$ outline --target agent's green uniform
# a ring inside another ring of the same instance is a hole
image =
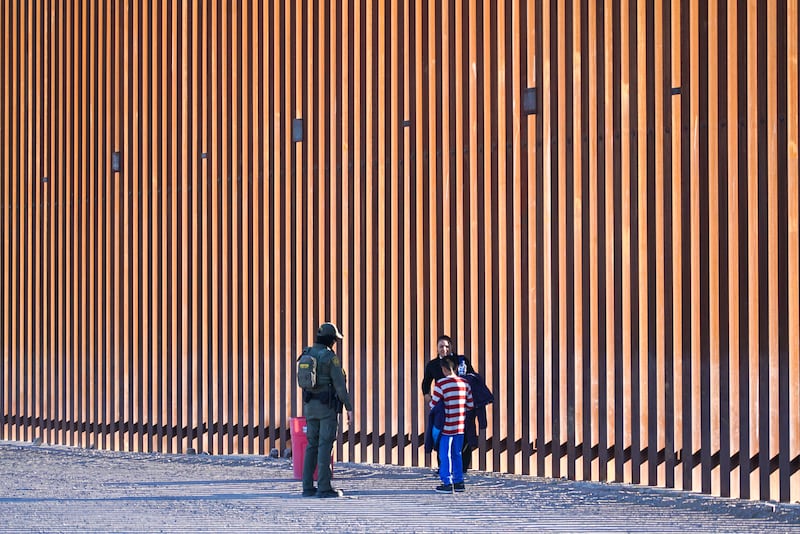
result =
[[[324,344],[316,342],[310,349],[310,353],[317,358],[317,386],[312,390],[306,390],[311,398],[303,404],[303,412],[307,425],[307,446],[305,452],[303,471],[303,492],[314,490],[313,473],[318,466],[318,494],[332,491],[330,461],[333,444],[337,436],[339,407],[335,399],[328,399],[333,392],[347,411],[352,411],[352,404],[347,390],[345,374],[338,356]]]

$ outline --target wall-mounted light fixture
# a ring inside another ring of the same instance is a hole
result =
[[[535,87],[533,88],[528,88],[524,89],[523,93],[522,104],[523,112],[528,115],[532,114],[536,114],[538,112],[537,105],[537,91]]]
[[[304,137],[304,127],[302,118],[295,118],[292,122],[292,142],[302,142]]]

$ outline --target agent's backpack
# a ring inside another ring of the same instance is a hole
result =
[[[317,358],[310,353],[310,347],[306,347],[298,358],[297,363],[297,378],[298,386],[304,390],[314,388],[317,384]]]

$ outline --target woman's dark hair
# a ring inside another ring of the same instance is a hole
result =
[[[451,344],[452,347],[453,343],[453,342],[450,336],[445,334],[441,334],[437,339],[437,345],[438,343],[438,342],[444,340]]]

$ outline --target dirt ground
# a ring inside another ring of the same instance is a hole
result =
[[[346,492],[343,499],[302,498],[300,482],[294,479],[290,459],[254,456],[175,455],[110,452],[0,440],[0,531],[14,532],[513,532],[800,532],[800,505],[786,505],[715,498],[676,491],[618,484],[588,483],[469,471],[466,476],[467,492],[441,495],[432,491],[439,481],[432,469],[366,464],[335,464],[333,484]]]

